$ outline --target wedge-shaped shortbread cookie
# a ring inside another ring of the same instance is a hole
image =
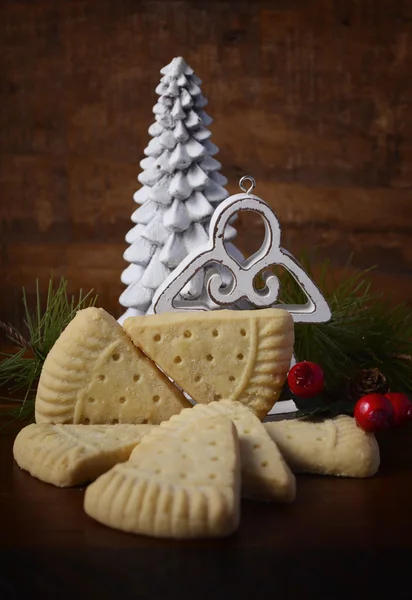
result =
[[[235,427],[230,419],[221,416],[188,422],[184,428],[172,431],[141,446],[141,452],[135,449],[129,461],[118,465],[92,483],[86,490],[84,507],[87,514],[105,525],[130,532],[158,537],[190,538],[201,537],[217,537],[229,535],[237,528],[240,516],[240,466],[238,440]]]
[[[79,311],[62,333],[46,358],[39,382],[35,406],[36,423],[130,423],[160,423],[190,404],[183,395],[153,363],[134,345],[114,318],[102,309],[92,307]]]
[[[248,311],[237,311],[223,310],[204,312],[169,313],[139,317],[131,317],[124,322],[124,328],[136,345],[159,365],[162,370],[197,402],[206,403],[224,398],[239,401],[249,406],[260,419],[265,416],[279,396],[289,368],[293,351],[294,333],[293,319],[288,312],[278,309],[264,309]]]
[[[180,414],[173,417],[152,430],[142,443],[148,443],[160,436],[168,435],[169,431],[185,427],[187,422],[192,422],[210,416],[225,415],[233,421],[236,427],[239,439],[241,464],[242,496],[264,500],[275,500],[283,502],[290,502],[294,500],[296,489],[295,477],[290,470],[277,446],[272,440],[263,425],[250,409],[239,402],[228,400],[210,403],[206,405],[198,404],[190,409],[184,409]],[[225,460],[224,454],[218,460]]]
[[[318,423],[299,420],[286,420],[264,423],[266,430],[279,447],[285,459],[293,471],[300,472],[348,477],[368,477],[373,475],[377,472],[380,462],[379,446],[374,435],[366,432],[357,426],[354,418],[344,415]]]
[[[61,487],[75,486],[92,481],[118,463],[128,459],[132,451],[144,436],[154,427],[150,425],[95,425],[31,424],[20,431],[15,440],[13,450],[14,457],[18,465],[35,477],[43,481]]]

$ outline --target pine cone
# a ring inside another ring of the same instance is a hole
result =
[[[385,375],[377,368],[371,369],[359,370],[351,379],[348,384],[348,388],[347,395],[349,400],[356,402],[364,395],[372,393],[386,393],[389,389]]]

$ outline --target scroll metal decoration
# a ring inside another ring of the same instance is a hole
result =
[[[319,289],[300,264],[289,252],[280,246],[281,229],[276,215],[270,206],[260,198],[250,193],[255,184],[252,179],[252,185],[247,192],[234,195],[222,202],[213,215],[210,226],[210,236],[208,244],[189,254],[158,289],[154,298],[154,312],[159,313],[171,311],[204,310],[228,308],[243,300],[258,308],[278,307],[290,312],[296,322],[306,322],[317,323],[329,321],[331,314],[329,307]],[[224,233],[226,225],[240,211],[250,211],[261,216],[265,227],[265,236],[261,248],[242,263],[227,253],[224,241]],[[279,278],[269,269],[277,265],[284,267],[297,281],[307,296],[307,302],[303,304],[276,304],[280,289]],[[179,292],[198,271],[208,267],[206,274],[208,296],[195,300],[178,299]],[[219,265],[231,274],[230,283],[223,285],[221,270],[213,269],[213,265]],[[256,289],[255,283],[258,275],[263,275],[265,286],[261,289]]]

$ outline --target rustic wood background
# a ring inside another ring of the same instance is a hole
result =
[[[283,245],[297,255],[302,248],[330,258],[338,274],[353,252],[353,264],[359,267],[378,266],[374,276],[377,290],[393,292],[394,298],[412,300],[412,200],[412,3],[400,0],[214,0],[25,0],[2,0],[0,8],[1,105],[0,120],[1,181],[0,318],[19,325],[22,318],[21,289],[24,284],[32,296],[37,276],[43,289],[52,271],[69,279],[70,291],[94,287],[100,294],[100,305],[119,316],[118,296],[123,288],[119,278],[123,267],[124,236],[129,229],[140,159],[148,140],[159,70],[176,55],[183,55],[203,80],[203,90],[209,101],[208,111],[214,119],[212,140],[221,148],[218,156],[230,181],[229,190],[235,192],[241,175],[250,173],[257,179],[257,193],[275,208],[283,226]],[[238,244],[245,249],[258,246],[262,230],[260,224],[240,221]]]

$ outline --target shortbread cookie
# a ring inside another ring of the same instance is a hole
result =
[[[102,309],[92,307],[79,311],[62,333],[46,358],[39,382],[35,406],[36,423],[127,423],[131,424],[142,423],[157,424],[191,405],[184,396],[152,362],[134,345],[114,318]]]
[[[192,408],[182,410],[180,414],[173,417],[152,430],[142,443],[148,443],[160,436],[168,435],[169,430],[177,430],[186,426],[186,422],[192,422],[210,416],[225,415],[233,421],[237,429],[240,448],[242,491],[242,496],[264,500],[275,500],[283,502],[290,502],[294,500],[296,491],[296,484],[294,475],[290,470],[277,446],[272,440],[263,425],[250,409],[239,402],[228,400],[217,401],[204,405],[199,403]],[[225,456],[221,455],[218,460],[225,460]]]
[[[68,487],[82,484],[92,481],[118,463],[125,461],[129,458],[131,452],[145,435],[154,427],[150,425],[97,425],[31,424],[20,431],[15,440],[13,450],[14,457],[18,465],[35,477],[43,481],[61,487]]]
[[[317,423],[300,420],[287,420],[264,423],[266,430],[279,447],[285,459],[293,471],[349,477],[368,477],[374,475],[378,470],[380,462],[379,446],[374,435],[359,428],[353,418],[345,415],[340,416]]]
[[[237,528],[240,517],[240,466],[238,442],[235,426],[228,418],[220,416],[188,422],[183,428],[160,437],[145,445],[126,462],[117,465],[90,485],[86,490],[84,507],[87,514],[98,521],[113,528],[135,533],[158,537],[188,538],[203,537],[219,537],[229,535]]]
[[[279,396],[289,368],[293,351],[294,331],[293,319],[288,312],[280,309],[261,309],[263,310],[239,311],[222,310],[203,312],[167,313],[126,319],[123,326],[134,342],[174,381],[198,403],[207,403],[224,398],[238,401],[248,405],[261,420],[272,407]]]

